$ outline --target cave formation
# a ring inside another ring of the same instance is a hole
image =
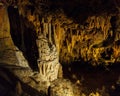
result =
[[[0,96],[120,96],[120,69],[119,65],[120,61],[120,0],[90,0],[92,1],[84,0],[0,0]]]

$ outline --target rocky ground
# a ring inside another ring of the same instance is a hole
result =
[[[97,67],[87,66],[79,66],[78,62],[73,64],[75,65],[68,66],[64,66],[63,68],[64,76],[65,79],[58,79],[52,82],[50,87],[48,90],[48,95],[44,92],[46,91],[38,91],[43,87],[38,85],[41,83],[33,82],[33,79],[35,79],[35,74],[25,80],[27,83],[25,83],[22,81],[9,70],[7,69],[9,68],[0,67],[0,92],[1,96],[119,96],[120,94],[120,72],[119,65],[111,66],[110,66],[106,68],[102,66]],[[25,70],[27,71],[27,69],[21,69],[21,72]],[[23,73],[18,73],[21,74]],[[36,89],[37,87],[37,91]],[[44,84],[43,85],[44,87]]]

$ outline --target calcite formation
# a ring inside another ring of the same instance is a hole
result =
[[[55,45],[50,43],[46,37],[42,35],[40,35],[39,37],[38,35],[37,43],[39,52],[39,56],[38,63],[40,74],[41,79],[43,79],[43,81],[52,81],[56,79],[57,79],[58,75],[59,65],[60,67],[59,59]]]
[[[101,16],[88,16],[88,17],[84,23],[84,24],[73,23],[75,22],[73,21],[70,23],[68,23],[69,19],[66,19],[63,24],[59,23],[62,21],[58,19],[55,19],[60,21],[56,24],[56,30],[59,28],[59,31],[56,31],[56,33],[58,37],[57,39],[59,45],[57,49],[59,49],[59,53],[60,59],[61,62],[66,63],[82,60],[83,60],[86,62],[90,62],[94,65],[98,65],[102,63],[106,64],[106,65],[110,63],[114,63],[115,61],[116,56],[113,54],[117,53],[115,54],[120,54],[119,52],[120,48],[116,47],[117,49],[114,49],[116,45],[117,46],[119,46],[119,44],[114,42],[119,42],[120,38],[119,37],[119,32],[117,32],[118,28],[119,30],[119,25],[117,24],[117,26],[116,31],[112,29],[114,27],[111,22],[113,22],[112,19],[113,17],[110,15],[101,14]],[[61,18],[64,17],[65,20],[65,18],[64,16],[60,15]],[[117,50],[118,53],[115,52],[115,50]],[[117,58],[117,63],[119,60],[119,59],[118,60]],[[109,53],[108,55],[108,51],[110,51]],[[116,23],[118,23],[119,19],[118,21]],[[118,57],[118,58],[120,57],[117,55]],[[105,59],[108,58],[110,59]],[[115,39],[116,37],[116,41]]]

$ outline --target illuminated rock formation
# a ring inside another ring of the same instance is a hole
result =
[[[60,67],[59,59],[55,45],[51,44],[50,43],[46,37],[41,35],[39,37],[38,35],[37,43],[39,52],[39,56],[38,63],[40,74],[41,79],[43,79],[43,81],[52,81],[56,79],[57,79],[58,75],[59,65]]]

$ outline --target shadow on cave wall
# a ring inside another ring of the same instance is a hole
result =
[[[18,9],[13,7],[14,6],[9,6],[8,8],[8,12],[10,23],[10,30],[11,36],[15,45],[23,52],[23,54],[28,61],[30,66],[33,70],[38,70],[37,61],[38,55],[38,51],[36,43],[36,37],[37,39],[36,33],[33,29],[34,26],[28,21],[27,20],[27,19],[22,17],[22,16],[19,15]]]

